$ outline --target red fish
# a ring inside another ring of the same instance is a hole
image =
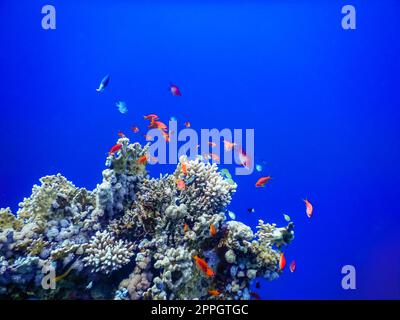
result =
[[[170,86],[170,90],[173,96],[182,96],[182,94],[180,90],[176,85],[172,84]]]
[[[233,150],[236,145],[236,143],[233,143],[226,140],[224,140],[224,145],[225,151],[229,152],[229,151]]]
[[[202,259],[196,255],[193,258],[195,261],[197,265],[204,274],[208,277],[214,277],[215,275],[214,271],[212,270],[204,259]]]
[[[110,155],[113,154],[121,149],[122,145],[123,144],[116,144],[110,149],[109,153]]]
[[[211,224],[210,227],[210,233],[212,237],[213,235],[213,237],[217,234],[217,230],[214,224]]]
[[[306,199],[303,200],[306,206],[306,213],[309,218],[311,218],[313,214],[313,205]]]
[[[279,261],[279,269],[282,270],[285,268],[286,264],[286,259],[284,253],[281,253]]]
[[[121,131],[120,132],[119,130],[118,135],[120,138],[125,138],[126,137],[124,133]]]
[[[138,133],[139,132],[139,128],[136,126],[132,126],[131,130],[135,133]]]
[[[148,155],[144,155],[140,157],[139,156],[138,163],[141,164],[146,164],[148,160]]]
[[[152,121],[157,120],[159,119],[158,115],[154,114],[148,114],[150,115],[146,115],[145,114],[144,119]]]
[[[265,176],[267,177],[263,177],[259,179],[258,180],[255,185],[257,187],[264,187],[266,183],[272,179],[270,176]]]
[[[293,274],[295,272],[296,268],[296,262],[294,259],[290,264],[290,270]]]

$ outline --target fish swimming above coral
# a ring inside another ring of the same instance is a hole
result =
[[[40,179],[41,184],[33,187],[31,196],[22,201],[15,215],[9,208],[0,209],[0,299],[103,299],[132,300],[219,299],[242,300],[251,299],[250,285],[255,278],[277,279],[282,272],[280,265],[281,249],[294,239],[293,223],[281,228],[259,221],[256,233],[248,226],[238,221],[227,219],[227,210],[237,186],[218,171],[217,165],[182,157],[174,173],[164,175],[157,179],[149,177],[146,161],[150,144],[143,146],[138,143],[131,143],[127,137],[120,137],[113,152],[107,158],[108,167],[103,172],[103,181],[92,191],[77,187],[61,175],[47,176]],[[184,188],[178,188],[176,181],[183,178],[188,182]]]

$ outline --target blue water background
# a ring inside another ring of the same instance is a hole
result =
[[[256,157],[265,161],[264,172],[234,178],[239,186],[230,208],[239,219],[255,227],[258,219],[284,225],[283,213],[290,215],[296,224],[296,240],[286,251],[288,261],[297,260],[297,270],[292,275],[288,270],[275,282],[262,281],[258,292],[263,299],[400,299],[400,245],[398,228],[400,208],[400,127],[400,2],[392,0],[372,1],[349,1],[357,8],[357,30],[342,30],[341,25],[341,7],[349,3],[342,1],[219,1],[160,1],[139,3],[134,1],[50,1],[57,8],[57,30],[44,31],[41,27],[41,6],[47,3],[2,0],[0,4],[0,151],[0,207],[10,206],[15,211],[21,198],[30,195],[32,185],[42,176],[60,172],[80,187],[94,188],[100,181],[107,151],[115,143],[119,129],[142,142],[142,136],[129,133],[130,126],[137,123],[143,131],[143,115],[155,111],[164,121],[175,115],[179,121],[190,121],[193,128],[255,128]],[[357,269],[357,290],[343,290],[341,286],[341,268],[349,263]],[[111,76],[110,86],[102,95],[95,91],[102,77],[108,72]],[[263,173],[274,178],[265,189],[255,189],[254,183]],[[315,212],[312,220],[306,217],[302,200],[306,196],[314,204]],[[167,89],[170,82],[178,83],[184,95],[180,98],[172,97]],[[120,114],[114,104],[116,98],[128,102],[129,113]],[[153,177],[172,170],[172,166],[154,166],[149,169]],[[255,208],[255,213],[247,213],[249,207]]]

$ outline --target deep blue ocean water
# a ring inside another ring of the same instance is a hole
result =
[[[400,299],[400,238],[398,229],[400,208],[400,110],[400,2],[395,0],[369,1],[245,1],[156,1],[149,4],[132,1],[49,1],[57,9],[57,30],[42,30],[41,25],[43,2],[1,0],[0,5],[0,131],[0,207],[10,206],[15,211],[23,197],[30,195],[32,185],[42,176],[60,172],[80,187],[94,188],[100,181],[107,151],[115,143],[119,129],[142,142],[142,136],[128,133],[132,124],[144,125],[143,115],[155,112],[165,121],[174,115],[180,121],[190,121],[193,128],[254,128],[256,157],[265,161],[264,172],[247,176],[233,177],[240,187],[229,209],[236,213],[238,219],[255,227],[258,219],[284,225],[283,213],[290,215],[296,224],[296,239],[286,252],[287,260],[297,260],[297,270],[292,275],[287,269],[278,281],[269,283],[262,281],[259,293],[263,299]],[[343,30],[341,9],[344,4],[353,4],[357,11],[357,30]],[[356,290],[343,290],[341,286],[343,265],[354,265],[357,273]],[[104,74],[111,74],[110,85],[102,95],[95,91]],[[256,189],[253,184],[264,173],[274,178],[264,189]],[[312,220],[306,217],[302,200],[306,196],[315,206]],[[150,166],[151,176],[158,176],[160,172],[172,172],[173,166]],[[129,110],[128,114],[120,114],[114,104],[117,99],[126,100]],[[167,89],[170,82],[179,84],[183,97],[173,97]],[[255,208],[255,213],[247,213],[249,207]]]

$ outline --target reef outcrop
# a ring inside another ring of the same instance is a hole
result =
[[[192,160],[182,157],[174,173],[156,179],[150,178],[146,170],[146,161],[138,161],[148,154],[149,145],[132,144],[125,136],[117,141],[123,147],[108,156],[102,182],[92,191],[77,187],[61,175],[47,176],[40,179],[41,184],[33,187],[31,196],[20,203],[18,210],[14,215],[9,208],[0,209],[0,299],[150,299],[154,300],[175,299],[250,299],[250,285],[258,276],[271,280],[279,277],[279,257],[282,249],[294,239],[293,223],[279,229],[273,224],[266,224],[260,220],[256,232],[241,222],[229,219],[226,210],[238,186],[230,179],[225,179],[216,166],[200,159]],[[184,187],[177,185],[177,181],[184,181]],[[206,266],[198,264],[199,258]]]

